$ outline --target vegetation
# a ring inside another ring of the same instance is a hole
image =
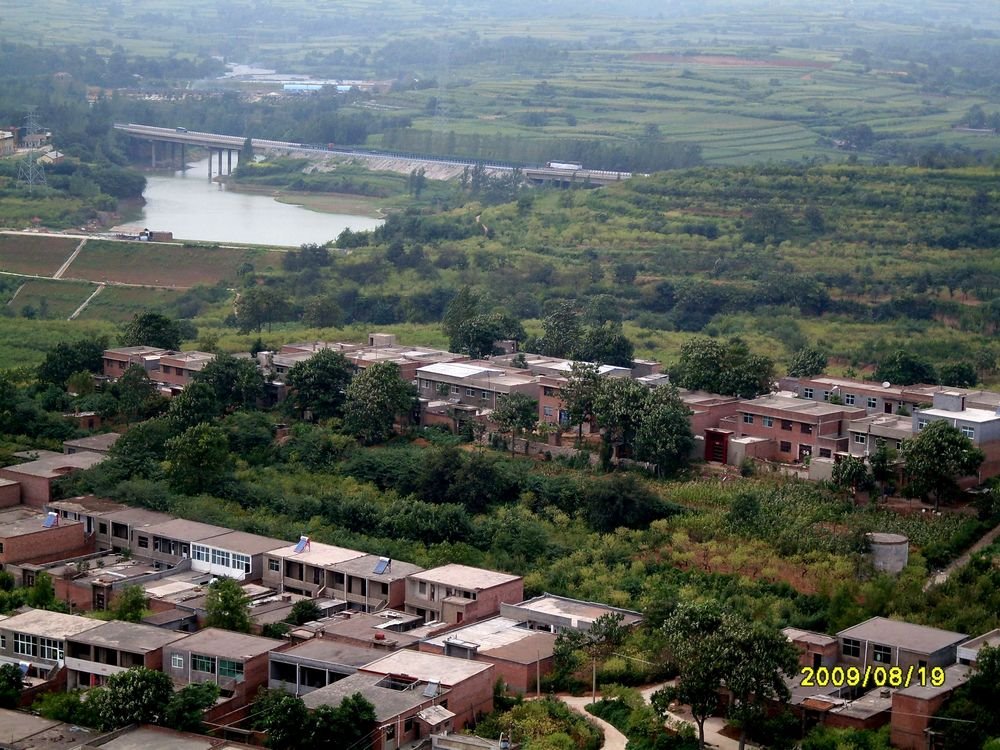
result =
[[[232,630],[245,633],[250,631],[251,624],[246,595],[236,580],[225,578],[219,578],[209,587],[209,591],[206,601],[206,626]]]
[[[262,689],[253,704],[253,727],[267,733],[266,745],[273,750],[290,750],[305,746],[331,750],[359,745],[372,734],[377,722],[374,706],[359,693],[346,697],[336,706],[324,705],[311,712],[307,710],[302,700],[281,690]]]
[[[563,703],[555,698],[546,697],[538,700],[523,702],[504,712],[494,713],[478,724],[475,732],[480,736],[496,740],[502,732],[526,750],[598,750],[603,744],[602,733],[582,717],[576,714]]]

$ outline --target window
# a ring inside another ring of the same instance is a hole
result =
[[[774,421],[772,417],[768,416],[762,416],[762,422],[763,426],[768,428],[773,427],[773,423]]]
[[[216,672],[216,659],[213,657],[191,654],[191,667],[193,671],[208,673],[213,674]]]
[[[6,636],[2,635],[0,635],[0,649],[6,649],[7,645],[6,638]]]
[[[892,647],[878,644],[873,644],[873,660],[879,663],[888,664],[892,664]]]
[[[787,441],[780,441],[779,448],[780,452],[787,453],[791,452],[791,443]]]
[[[237,553],[233,553],[232,558],[232,567],[236,569],[241,570],[246,573],[251,573],[251,561],[249,556]]]
[[[867,443],[867,438],[866,434],[860,433],[854,433],[854,443],[863,445]]]
[[[844,657],[859,658],[861,654],[861,645],[859,640],[848,638],[842,638],[842,653]]]
[[[823,400],[824,402],[828,402],[830,398],[831,392],[828,390],[824,390],[823,393]]]
[[[395,724],[390,724],[385,727],[385,736],[386,740],[391,740],[395,738]]]
[[[963,436],[970,439],[975,439],[975,428],[968,426],[961,426],[960,430]]]
[[[408,733],[412,731],[413,727],[413,717],[405,719],[404,724],[404,730],[403,728],[404,733]]]
[[[430,382],[425,379],[420,379],[420,385],[421,389],[428,389],[430,386]]]
[[[804,388],[802,394],[803,398],[810,399],[814,398],[814,392],[813,388]]]
[[[782,420],[781,425],[781,430],[791,431],[793,428],[793,423],[788,420]]]
[[[192,547],[192,559],[204,562],[209,562],[209,552],[208,548],[202,545],[194,544]]]
[[[230,554],[229,552],[213,548],[211,551],[211,561],[213,565],[218,565],[224,567],[230,567]]]
[[[832,453],[831,449],[827,448],[819,448],[819,456],[822,458],[832,458]]]
[[[426,582],[422,581],[418,582],[418,592],[423,595],[425,595],[427,586],[426,587]]]
[[[4,551],[4,546],[3,542],[0,542],[0,553],[1,555]]]
[[[16,633],[14,634],[14,652],[16,655],[29,656],[36,656],[36,647],[34,639],[32,636]]]
[[[854,406],[856,399],[855,394],[844,394],[844,401],[845,405]]]
[[[476,396],[475,395],[475,389],[471,388],[467,388],[466,391],[466,395],[470,397]]]
[[[452,385],[450,389],[452,394],[458,395],[460,391],[458,386]]]
[[[902,440],[896,440],[895,443],[895,447],[897,451],[901,449],[902,444]]]
[[[148,537],[144,536],[138,536],[138,547],[143,548],[149,548],[149,541]]]
[[[543,406],[543,412],[544,416],[549,417],[553,417],[554,413],[553,407],[549,406],[545,406],[544,408]]]
[[[242,679],[244,674],[244,667],[243,663],[224,659],[219,659],[219,676],[237,679]]]
[[[917,422],[917,430],[920,431],[924,429],[928,425],[928,420],[921,418],[919,418]]]
[[[280,572],[280,561],[274,558],[268,558],[268,567],[269,571],[274,572]]]
[[[877,408],[877,397],[867,397],[867,409],[873,409]]]
[[[744,413],[742,419],[743,423],[748,424],[754,424],[754,415],[746,413]]]
[[[803,434],[812,434],[813,428],[811,424],[802,423],[800,426],[800,432]]]
[[[105,536],[108,532],[108,528],[107,523],[105,523],[101,522],[100,524],[99,522],[99,533]]]
[[[553,397],[557,395],[554,388],[546,386],[547,387],[543,387],[543,395],[547,397]]]
[[[39,638],[39,657],[47,660],[56,661],[63,658],[63,652],[62,643],[57,640],[45,638]]]
[[[489,398],[489,392],[484,390],[485,391],[481,391],[481,399],[485,400]]]
[[[182,655],[178,654],[171,654],[171,667],[175,669],[183,669],[184,665],[184,659]]]

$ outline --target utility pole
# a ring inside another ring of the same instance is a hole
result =
[[[46,186],[44,170],[38,163],[40,152],[36,150],[37,139],[32,137],[43,131],[38,124],[36,115],[32,112],[25,119],[25,138],[32,141],[24,158],[18,165],[17,182],[26,186],[29,193],[33,193],[35,186]]]

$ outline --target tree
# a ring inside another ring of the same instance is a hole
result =
[[[797,351],[793,356],[788,369],[788,375],[792,377],[814,377],[824,372],[827,365],[827,356],[819,350],[811,347],[807,347]]]
[[[75,373],[68,378],[66,382],[66,386],[69,393],[79,396],[85,396],[93,393],[95,389],[93,374],[85,369]]]
[[[571,357],[578,348],[582,332],[580,320],[580,315],[573,302],[559,302],[555,308],[543,321],[543,334],[538,343],[538,352],[546,356],[561,357]]]
[[[974,387],[978,381],[978,375],[974,366],[967,362],[962,362],[944,365],[939,369],[939,378],[942,385],[957,387]]]
[[[967,682],[956,689],[951,699],[933,720],[932,729],[944,735],[946,750],[962,750],[968,748],[988,748],[998,744],[995,738],[1000,737],[1000,715],[995,708],[1000,702],[1000,647],[983,646],[978,652],[976,664]]]
[[[253,727],[267,733],[266,746],[274,750],[295,750],[303,746],[304,730],[309,726],[309,714],[302,699],[293,696],[279,689],[260,689],[253,705],[251,714]]]
[[[399,366],[393,362],[378,362],[369,366],[355,377],[348,386],[345,393],[344,426],[347,433],[356,436],[365,443],[372,444],[384,441],[391,435],[396,417],[410,413],[416,398],[414,386],[402,379]]]
[[[478,313],[478,302],[469,286],[464,286],[447,306],[442,321],[442,327],[450,342],[459,340],[459,332],[462,325]]]
[[[147,602],[144,588],[140,585],[127,585],[114,600],[111,608],[113,619],[136,623],[141,621],[145,613]]]
[[[871,486],[872,478],[868,465],[863,458],[852,456],[846,456],[835,463],[832,473],[832,482],[842,488],[850,490],[853,496],[860,490],[866,489]]]
[[[957,491],[957,478],[975,474],[985,457],[984,453],[957,429],[944,420],[935,420],[926,425],[914,438],[904,441],[901,450],[909,492],[924,498],[933,495],[936,511],[942,499],[947,499]]]
[[[634,345],[624,334],[620,324],[609,323],[585,329],[579,340],[575,354],[576,358],[600,364],[631,368],[634,356]]]
[[[654,520],[676,513],[677,507],[664,502],[655,492],[638,480],[633,473],[615,473],[608,477],[589,481],[579,496],[580,513],[589,526],[600,533],[610,533],[621,527],[637,529],[645,528]]]
[[[260,334],[265,323],[270,331],[272,323],[282,320],[288,311],[287,300],[274,290],[264,287],[254,287],[242,291],[234,304],[234,311],[238,329],[243,333],[247,333],[253,330]]]
[[[93,340],[81,340],[74,343],[61,342],[48,352],[37,370],[37,376],[40,382],[52,384],[63,388],[72,376],[82,371],[96,373],[101,371],[103,363],[103,351],[110,345],[106,336]]]
[[[253,408],[264,395],[264,379],[260,370],[252,359],[238,359],[229,354],[220,353],[193,376],[194,381],[207,384],[213,389],[218,403],[225,410],[232,408]]]
[[[635,454],[637,459],[654,463],[660,476],[670,476],[686,464],[695,443],[689,422],[690,409],[683,403],[674,385],[658,387],[647,401],[646,409],[641,413],[635,437]]]
[[[248,598],[244,591],[237,581],[229,578],[219,578],[210,586],[206,601],[206,626],[247,633],[251,627],[251,623],[248,606]]]
[[[680,387],[745,398],[754,398],[770,391],[773,378],[773,362],[766,357],[752,354],[746,344],[740,338],[732,338],[723,345],[713,339],[701,337],[690,340],[682,346],[680,362],[672,373],[673,379]]]
[[[18,707],[24,685],[23,682],[23,674],[18,665],[7,663],[0,666],[0,708],[9,709],[13,709]]]
[[[189,428],[179,435],[169,440],[166,445],[166,460],[165,473],[173,489],[180,493],[193,494],[218,492],[231,476],[234,467],[227,436],[223,428],[206,423],[201,423]]]
[[[118,417],[128,424],[147,415],[150,410],[156,408],[163,408],[156,404],[156,395],[155,387],[142,366],[138,365],[130,365],[112,387],[112,393],[116,396],[118,405]]]
[[[341,353],[325,348],[308,359],[297,363],[289,370],[287,381],[290,391],[287,404],[300,413],[310,411],[315,419],[326,419],[341,415],[347,386],[351,381],[353,369],[350,363]]]
[[[172,422],[163,417],[148,420],[132,427],[115,442],[109,451],[109,458],[121,479],[137,478],[149,478],[160,472],[160,462],[164,459],[166,441],[176,434]]]
[[[308,300],[303,307],[302,320],[303,324],[307,326],[317,328],[336,327],[341,325],[343,321],[343,311],[335,298],[331,296],[317,296]]]
[[[173,694],[167,704],[162,720],[162,724],[177,731],[199,733],[204,731],[203,715],[206,710],[214,706],[220,694],[220,689],[217,684],[210,682],[189,684]]]
[[[875,375],[877,380],[889,382],[896,385],[909,385],[919,383],[933,384],[937,382],[937,376],[933,367],[928,361],[919,358],[907,350],[899,349],[878,363]]]
[[[594,400],[593,411],[594,420],[603,431],[603,438],[608,447],[633,445],[640,420],[651,396],[651,391],[645,386],[630,378],[606,378],[601,380],[599,389]]]
[[[324,705],[313,711],[308,721],[307,734],[309,738],[306,746],[320,750],[336,750],[357,747],[367,740],[370,745],[370,738],[377,725],[377,717],[374,706],[360,693],[355,693],[342,699],[338,706]]]
[[[601,384],[599,369],[594,363],[574,362],[571,366],[570,373],[561,391],[561,396],[569,417],[570,424],[578,425],[577,445],[582,442],[582,436],[583,424],[592,417],[594,402]]]
[[[515,445],[516,439],[521,432],[532,428],[537,420],[537,401],[524,393],[514,392],[502,398],[494,409],[491,418],[497,425],[501,432],[511,434],[511,453],[515,453]]]
[[[143,667],[136,667],[109,676],[103,689],[88,693],[88,701],[94,700],[100,729],[106,731],[126,726],[130,724],[160,723],[173,692],[173,686],[170,677],[165,673]]]
[[[180,349],[183,336],[181,328],[177,321],[155,312],[136,313],[132,319],[122,327],[119,336],[119,344],[124,347],[139,346],[147,346],[170,350],[176,350]]]
[[[52,609],[57,603],[54,586],[50,574],[43,572],[39,572],[36,576],[34,585],[29,589],[27,597],[27,604],[33,608],[42,609]]]
[[[320,619],[322,613],[318,605],[311,599],[304,599],[294,603],[290,613],[286,618],[286,622],[298,626],[302,625],[308,622]]]
[[[175,435],[193,426],[215,419],[222,414],[222,405],[216,396],[214,388],[209,384],[195,381],[190,384],[178,395],[171,399],[166,415],[167,421]]]
[[[243,146],[239,153],[239,161],[240,165],[248,165],[253,163],[255,159],[255,153],[252,138],[247,136],[244,141]]]

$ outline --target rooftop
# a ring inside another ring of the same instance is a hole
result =
[[[321,567],[335,565],[356,558],[365,556],[365,553],[331,545],[310,541],[302,552],[296,553],[296,544],[291,544],[270,549],[269,554],[276,557],[289,559]]]
[[[102,433],[104,434],[93,435],[77,439],[64,441],[63,446],[100,452],[106,452],[113,446],[120,436],[120,434],[115,432]]]
[[[186,633],[175,632],[145,624],[117,621],[110,621],[71,638],[75,642],[141,653],[153,651],[181,638],[186,637]]]
[[[135,356],[161,355],[167,353],[169,350],[146,346],[133,346],[131,347],[123,347],[108,349],[104,350],[104,356],[112,355]]]
[[[102,517],[113,523],[118,523],[137,528],[147,529],[150,527],[165,523],[175,518],[171,515],[138,507],[123,507],[123,509],[100,513]]]
[[[973,408],[968,408],[958,411],[936,408],[929,408],[916,411],[919,416],[927,416],[948,419],[955,419],[967,422],[980,423],[987,423],[996,421],[1000,421],[1000,415],[996,411]]]
[[[202,365],[215,359],[216,355],[212,353],[191,350],[193,351],[171,352],[164,353],[160,359],[169,359],[173,363],[180,363],[185,365],[202,364]]]
[[[819,646],[825,646],[837,643],[837,638],[826,634],[790,627],[782,629],[782,634],[784,634],[789,641],[809,644]]]
[[[965,642],[961,646],[961,650],[968,652],[978,652],[982,647],[987,646],[994,648],[1000,647],[1000,629],[996,629]]]
[[[839,632],[837,636],[871,641],[880,644],[903,648],[918,653],[931,654],[943,648],[966,641],[967,636],[960,633],[879,617],[873,617],[868,620]]]
[[[964,684],[972,674],[973,667],[960,664],[953,664],[945,669],[945,680],[939,688],[929,684],[923,685],[918,681],[914,681],[908,686],[898,691],[900,695],[924,699],[931,699],[943,694],[947,694]]]
[[[427,640],[426,643],[444,649],[450,642],[463,647],[478,646],[478,653],[521,663],[533,663],[539,659],[552,656],[556,635],[552,633],[528,629],[520,626],[520,620],[499,616],[452,630]]]
[[[25,712],[5,709],[0,709],[0,742],[6,743],[2,747],[14,750],[51,750],[77,748],[99,735],[98,732],[48,719]]]
[[[48,508],[55,510],[64,510],[69,512],[84,513],[88,515],[104,514],[127,509],[125,505],[104,498],[88,495],[63,500],[49,501]]]
[[[590,625],[601,616],[609,614],[621,614],[624,618],[622,624],[628,626],[641,621],[642,615],[637,612],[613,607],[605,604],[573,599],[545,593],[540,596],[512,605],[504,605],[502,609],[516,613],[515,617],[531,613],[546,614],[570,619],[574,628],[581,624]]]
[[[420,638],[407,632],[393,629],[405,627],[409,623],[419,623],[423,620],[415,615],[402,615],[398,618],[390,617],[387,611],[377,614],[370,614],[353,612],[339,614],[321,621],[312,627],[306,626],[302,627],[303,634],[311,635],[321,632],[327,633],[332,637],[368,644],[378,643],[387,646],[395,643],[398,647],[405,648],[418,642]]]
[[[187,637],[182,644],[175,644],[180,648],[209,656],[215,656],[226,659],[241,660],[249,659],[269,652],[285,645],[285,641],[267,638],[214,628],[207,628]]]
[[[250,555],[263,554],[285,543],[285,541],[240,531],[232,531],[210,539],[210,546]]]
[[[8,539],[29,534],[35,534],[46,530],[42,523],[46,520],[47,515],[23,506],[14,506],[9,508],[0,509],[0,538]],[[58,522],[59,526],[76,525],[81,525],[80,521],[74,521],[60,518]]]
[[[283,651],[272,655],[288,662],[295,659],[305,659],[320,662],[357,667],[361,667],[371,662],[375,654],[372,649],[324,638],[315,638]]]
[[[455,362],[457,363],[436,363],[422,367],[416,371],[418,375],[437,375],[461,379],[483,377],[487,376],[494,377],[499,377],[506,374],[504,369],[468,363]]]
[[[424,569],[414,564],[394,559],[390,559],[382,574],[376,572],[385,558],[376,555],[366,554],[336,564],[336,569],[347,574],[375,581],[386,582],[391,582],[420,572]]]
[[[60,640],[73,636],[102,625],[101,621],[78,616],[38,609],[30,609],[19,614],[14,615],[3,621],[2,626],[5,630]]]
[[[437,699],[424,696],[422,687],[418,685],[409,690],[397,690],[377,685],[383,678],[378,675],[367,674],[359,672],[301,696],[307,708],[314,709],[322,705],[338,706],[343,699],[359,692],[374,706],[377,720],[382,723],[423,705],[431,705]]]
[[[398,650],[372,662],[362,668],[365,672],[383,675],[404,675],[428,682],[438,682],[442,685],[450,687],[458,684],[478,674],[491,668],[490,664],[412,650]]]
[[[751,411],[762,408],[779,410],[791,413],[818,417],[838,415],[842,413],[863,416],[866,411],[861,408],[838,405],[801,398],[794,398],[778,395],[766,395],[752,400],[743,402],[739,411]]]
[[[453,563],[410,575],[412,579],[447,585],[466,590],[481,590],[505,584],[521,579],[519,576]]]
[[[20,464],[4,467],[5,471],[13,472],[19,474],[49,479],[53,479],[66,474],[74,470],[87,469],[106,459],[106,455],[85,451],[80,453],[70,454],[59,454]]]
[[[173,519],[146,527],[145,531],[152,535],[188,542],[196,542],[232,533],[229,529],[200,522],[177,518]]]

